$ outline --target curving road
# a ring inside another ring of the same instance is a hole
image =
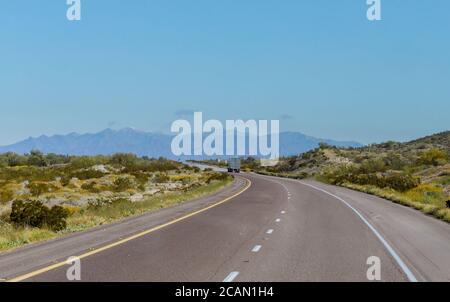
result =
[[[69,267],[63,263],[69,256],[81,256],[81,281],[367,281],[368,258],[375,256],[381,260],[381,281],[450,281],[450,225],[413,210],[373,196],[311,181],[300,181],[249,174],[237,176],[234,185],[212,196],[160,211],[52,241],[28,246],[6,254],[0,254],[0,278],[12,281],[67,281],[66,272]]]

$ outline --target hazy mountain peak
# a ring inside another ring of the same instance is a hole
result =
[[[125,152],[134,153],[141,156],[176,158],[171,152],[171,142],[174,135],[148,132],[137,130],[131,127],[128,127],[116,130],[108,128],[96,133],[79,134],[74,132],[66,135],[61,135],[47,136],[43,135],[36,138],[29,138],[11,145],[0,147],[0,152],[15,152],[21,154],[28,153],[34,149],[38,149],[45,153],[51,153],[77,155],[92,155],[103,154],[107,155],[119,152]],[[358,147],[362,145],[356,142],[346,142],[315,138],[298,132],[284,132],[280,134],[280,147],[281,155],[293,155],[305,152],[315,148],[322,142],[341,147]]]

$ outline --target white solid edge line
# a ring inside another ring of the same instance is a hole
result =
[[[252,250],[252,252],[256,253],[260,251],[262,247],[261,245],[256,245]]]
[[[385,247],[406,275],[410,282],[419,282],[414,275],[400,257],[376,229],[367,221],[365,217],[361,214],[353,207],[346,201],[338,196],[318,187],[300,181],[298,182],[302,184],[310,187],[320,191],[329,195],[341,201],[342,202],[359,216],[359,217],[371,230],[381,242]]]
[[[239,272],[235,271],[236,272],[231,272],[223,281],[223,282],[228,283],[232,282],[239,274]]]

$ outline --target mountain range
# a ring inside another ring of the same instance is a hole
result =
[[[171,153],[171,142],[174,136],[170,134],[163,134],[141,131],[130,128],[119,129],[121,130],[106,129],[97,133],[89,133],[85,134],[71,133],[66,135],[62,135],[31,137],[22,141],[6,146],[0,146],[0,153],[13,152],[20,154],[28,153],[35,148],[45,153],[50,153],[76,155],[97,155],[99,154],[108,155],[119,152],[124,152],[133,153],[140,156],[159,157],[161,156],[172,159],[178,159]],[[327,139],[322,139],[308,136],[298,132],[282,132],[280,135],[280,152],[282,156],[294,155],[308,151],[318,147],[321,142],[339,147],[358,147],[363,146],[357,142],[347,141],[339,141]],[[183,157],[183,159],[187,159],[191,157]]]

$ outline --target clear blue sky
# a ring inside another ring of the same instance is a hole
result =
[[[195,110],[203,111],[206,118],[229,119],[281,119],[281,129],[298,131],[319,137],[356,140],[364,143],[377,142],[390,139],[405,140],[450,128],[450,0],[382,0],[382,21],[373,23],[366,20],[366,0],[131,0],[82,0],[82,21],[67,22],[65,0],[48,0],[34,1],[1,1],[0,11],[0,145],[12,143],[30,136],[75,132],[95,132],[108,127],[118,128],[129,126],[151,131],[168,132],[171,122],[183,113]]]

